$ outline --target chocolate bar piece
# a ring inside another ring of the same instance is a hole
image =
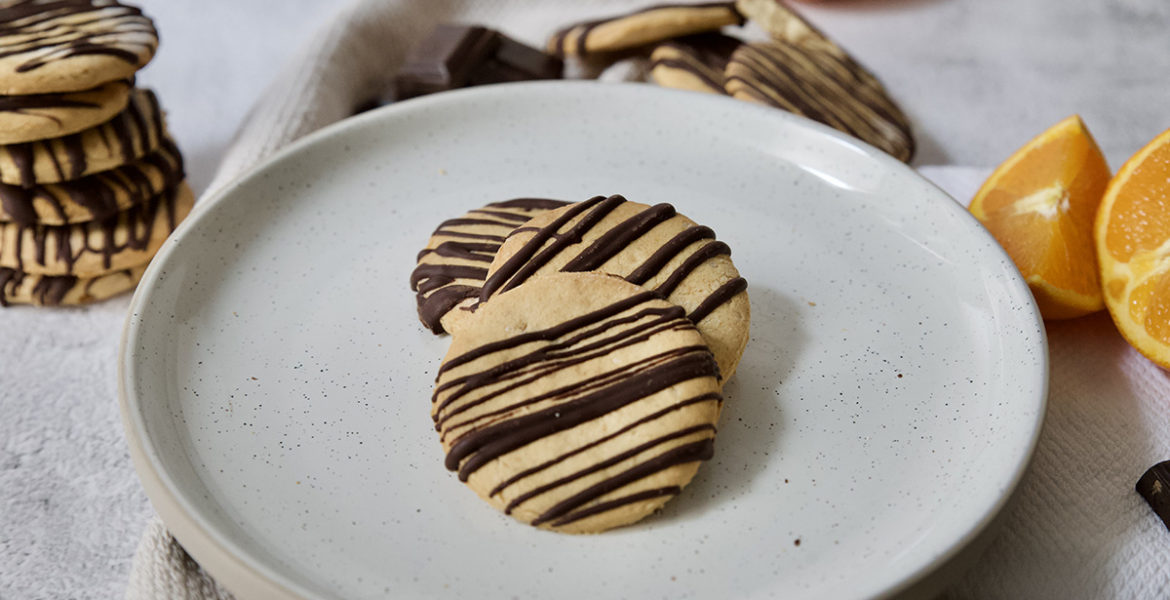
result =
[[[500,33],[480,26],[456,25],[440,25],[421,43],[413,48],[397,76],[395,98],[400,100],[461,87],[503,82],[561,78],[563,65],[560,59],[515,41]]]
[[[1149,468],[1136,484],[1135,489],[1142,496],[1165,525],[1170,529],[1170,461],[1164,461]]]

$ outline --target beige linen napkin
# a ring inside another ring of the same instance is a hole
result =
[[[1170,375],[1142,358],[1121,339],[1104,313],[1082,319],[1048,325],[1052,373],[1047,423],[1031,470],[1022,483],[1016,504],[1005,516],[1006,526],[974,569],[946,594],[953,598],[1170,598],[1170,535],[1133,491],[1133,484],[1148,465],[1170,457]],[[439,22],[485,23],[536,47],[558,26],[581,19],[631,9],[625,0],[574,0],[530,2],[519,0],[367,0],[345,7],[292,59],[252,110],[231,146],[210,189],[214,191],[291,141],[351,114],[356,106],[386,90],[407,49]],[[143,537],[136,556],[127,593],[127,600],[222,600],[231,596],[200,568],[156,519]],[[957,167],[923,167],[920,171],[964,202],[970,197],[988,170]],[[631,79],[641,74],[636,65],[622,65],[602,78]]]

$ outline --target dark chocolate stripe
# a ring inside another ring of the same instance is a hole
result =
[[[448,469],[458,469],[459,480],[464,481],[479,468],[500,456],[536,440],[573,427],[611,412],[642,398],[687,380],[703,377],[717,377],[718,369],[709,351],[704,350],[692,352],[657,367],[645,370],[606,388],[546,409],[517,417],[476,430],[464,435],[452,445],[445,462]]]
[[[673,496],[679,494],[682,489],[678,486],[669,486],[641,491],[630,495],[613,499],[575,512],[554,522],[553,526],[560,526],[621,507],[633,503],[665,496]]]
[[[603,470],[621,463],[651,449],[669,442],[701,432],[710,432],[714,435],[716,428],[711,424],[702,424],[669,432],[620,453],[611,456],[590,466],[535,488],[518,496],[508,503],[504,510],[505,514],[509,514],[517,507],[525,502],[560,486],[566,485],[586,476]]]
[[[675,208],[669,204],[658,204],[635,215],[616,225],[602,235],[590,245],[582,250],[560,270],[567,272],[575,272],[595,270],[631,243],[661,223],[675,216]]]
[[[724,93],[724,79],[722,75],[704,65],[698,64],[690,60],[681,58],[661,58],[653,61],[649,67],[651,71],[660,67],[683,71],[696,78],[713,91]]]
[[[718,394],[708,393],[682,401],[657,411],[591,442],[560,455],[533,467],[520,472],[497,485],[488,495],[492,496],[497,495],[512,484],[599,445],[615,438],[637,427],[654,421],[687,406],[704,402],[713,402],[722,403],[722,398]]]
[[[598,483],[558,503],[533,520],[532,525],[539,525],[545,522],[562,517],[571,511],[595,499],[634,482],[676,465],[707,460],[713,456],[714,445],[712,437],[673,448],[649,461],[640,463],[615,476]],[[574,519],[564,521],[569,522]]]
[[[420,290],[419,282],[428,279],[444,279],[450,282],[459,279],[483,280],[487,273],[487,268],[479,267],[445,264],[420,264],[411,274],[410,283],[412,290]]]
[[[679,267],[661,284],[654,290],[664,297],[668,296],[700,265],[717,256],[730,254],[730,249],[724,242],[714,241],[707,244],[687,257]]]
[[[641,285],[659,273],[663,267],[681,252],[695,242],[706,239],[715,239],[715,234],[711,229],[705,226],[692,226],[676,235],[660,247],[641,265],[628,275],[625,279],[634,284]]]
[[[747,286],[746,280],[740,276],[723,284],[713,292],[697,307],[687,316],[689,320],[697,324],[709,315],[713,311],[736,295],[746,290]]]
[[[517,198],[509,200],[491,203],[486,207],[499,208],[510,208],[528,211],[543,211],[552,210],[566,205],[570,203],[560,200],[541,198]]]

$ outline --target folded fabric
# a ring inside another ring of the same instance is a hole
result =
[[[1146,467],[1170,457],[1170,374],[1146,360],[1124,342],[1105,313],[1048,325],[1051,365],[1048,417],[1033,463],[1004,519],[1005,527],[973,569],[947,592],[948,598],[1170,598],[1170,535],[1132,488]],[[583,0],[533,3],[519,0],[429,0],[425,3],[402,0],[365,0],[345,8],[306,45],[255,104],[210,187],[213,192],[296,138],[351,115],[355,107],[385,91],[408,48],[439,22],[484,23],[528,44],[541,46],[548,33],[568,22],[631,9],[625,0]],[[156,519],[143,537],[136,556],[127,596],[129,600],[180,599],[222,599],[231,597],[189,557]],[[989,171],[985,168],[923,167],[919,171],[962,202],[968,201]],[[638,65],[625,64],[601,79],[628,80],[642,72]]]

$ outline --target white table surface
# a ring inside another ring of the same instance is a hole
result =
[[[806,7],[806,14],[880,76],[914,121],[920,150],[914,164],[994,165],[1035,134],[1069,114],[1081,113],[1115,169],[1135,150],[1170,125],[1170,40],[1170,4],[1164,0],[1027,0],[838,0]],[[109,598],[122,596],[134,549],[151,510],[132,470],[123,439],[115,395],[115,353],[128,297],[79,310],[0,309],[0,598]],[[139,76],[139,84],[156,89],[167,112],[170,126],[186,156],[190,181],[197,192],[205,188],[231,135],[275,70],[339,4],[320,0],[206,2],[202,0],[140,0],[161,31],[162,46],[156,60]]]

